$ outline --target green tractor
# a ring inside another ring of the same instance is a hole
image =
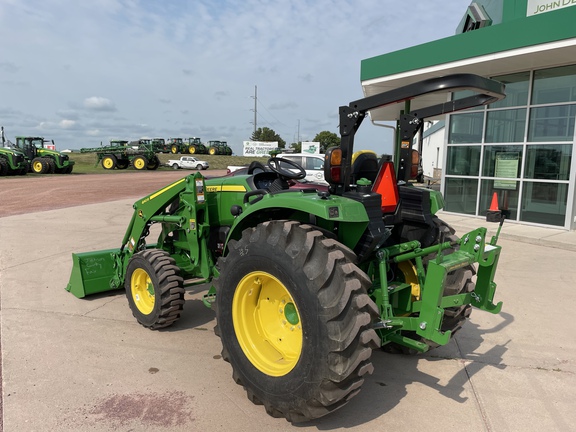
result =
[[[153,150],[157,153],[170,153],[170,147],[167,143],[165,139],[161,138],[155,138],[150,140],[150,144]]]
[[[208,152],[206,146],[202,143],[200,138],[196,137],[189,137],[187,143],[187,147],[188,153],[193,154],[207,154]]]
[[[444,204],[440,192],[414,186],[408,180],[415,175],[410,143],[426,118],[498,101],[504,97],[504,85],[475,75],[461,74],[426,80],[353,102],[340,108],[341,145],[330,149],[325,156],[325,177],[330,186],[311,188],[310,184],[294,182],[306,176],[303,168],[290,160],[272,157],[265,166],[255,161],[244,174],[206,179],[199,173],[191,174],[137,201],[127,231],[116,249],[72,254],[73,267],[67,290],[78,297],[124,288],[132,314],[142,326],[155,330],[175,324],[183,310],[185,288],[197,284],[208,284],[203,303],[216,312],[215,334],[221,338],[223,359],[230,363],[235,382],[244,387],[251,402],[262,404],[270,415],[297,422],[319,418],[345,405],[359,390],[373,368],[370,358],[374,348],[414,354],[448,343],[474,307],[497,314],[503,304],[493,304],[496,287],[494,278],[501,249],[497,242],[503,219],[495,236],[487,240],[487,228],[477,228],[458,239],[451,228],[434,215]],[[377,160],[372,152],[353,153],[354,135],[369,111],[401,102],[406,108],[399,121],[400,138],[394,160]],[[411,111],[408,102],[425,94],[470,89],[472,96]],[[152,225],[157,225],[155,238],[148,238]]]
[[[16,147],[24,153],[29,160],[31,160],[30,171],[39,174],[71,174],[75,162],[71,160],[68,155],[48,148],[46,143],[50,143],[54,145],[53,141],[47,140],[42,137],[32,137],[16,136]]]
[[[167,144],[170,150],[170,153],[175,154],[183,153],[187,153],[187,147],[182,138],[169,138]]]
[[[226,141],[221,141],[213,140],[207,142],[208,150],[208,154],[213,155],[232,155],[232,149],[228,146]]]
[[[156,170],[160,165],[160,161],[153,148],[150,140],[144,139],[130,142],[125,140],[110,140],[109,145],[93,148],[84,148],[80,149],[80,153],[95,153],[97,158],[96,165],[100,164],[104,169],[109,170],[117,169],[122,170],[126,169],[131,165],[137,170]]]
[[[13,175],[26,175],[30,168],[29,161],[24,153],[13,147],[8,147],[7,144],[12,144],[6,142],[3,126],[0,129],[0,176]]]
[[[30,168],[30,164],[24,153],[14,148],[1,147],[0,150],[0,176],[13,175],[26,175]]]

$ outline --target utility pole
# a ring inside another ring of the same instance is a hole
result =
[[[257,87],[255,84],[254,101],[254,119],[253,123],[254,127],[254,134],[256,133],[257,127]]]
[[[297,143],[300,143],[300,121],[298,118],[297,138]]]

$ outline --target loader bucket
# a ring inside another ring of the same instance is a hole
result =
[[[82,298],[88,295],[117,289],[122,287],[117,275],[117,258],[120,252],[119,248],[99,251],[72,254],[73,262],[73,266],[69,282],[66,289],[77,297]]]

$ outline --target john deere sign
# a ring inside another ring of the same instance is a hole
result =
[[[548,12],[571,6],[576,6],[576,0],[559,0],[555,1],[545,0],[528,0],[527,5],[527,16],[531,16],[534,15]]]

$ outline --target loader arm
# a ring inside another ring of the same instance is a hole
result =
[[[181,230],[183,238],[180,243],[186,248],[180,260],[183,268],[200,267],[199,260],[186,260],[190,255],[198,257],[207,255],[206,244],[207,233],[196,222],[195,216],[197,208],[205,206],[204,195],[204,180],[200,173],[183,178],[139,200],[133,205],[134,211],[119,248],[100,251],[73,254],[73,266],[69,284],[65,288],[77,297],[81,298],[91,294],[122,288],[128,263],[134,254],[152,245],[146,245],[146,238],[153,223],[161,223],[163,227],[161,237],[174,230]],[[168,207],[177,199],[185,202],[186,211],[171,212]],[[210,270],[210,259],[204,259],[198,272],[207,277]],[[190,229],[191,217],[194,217],[194,229]],[[196,201],[201,201],[198,207]]]

